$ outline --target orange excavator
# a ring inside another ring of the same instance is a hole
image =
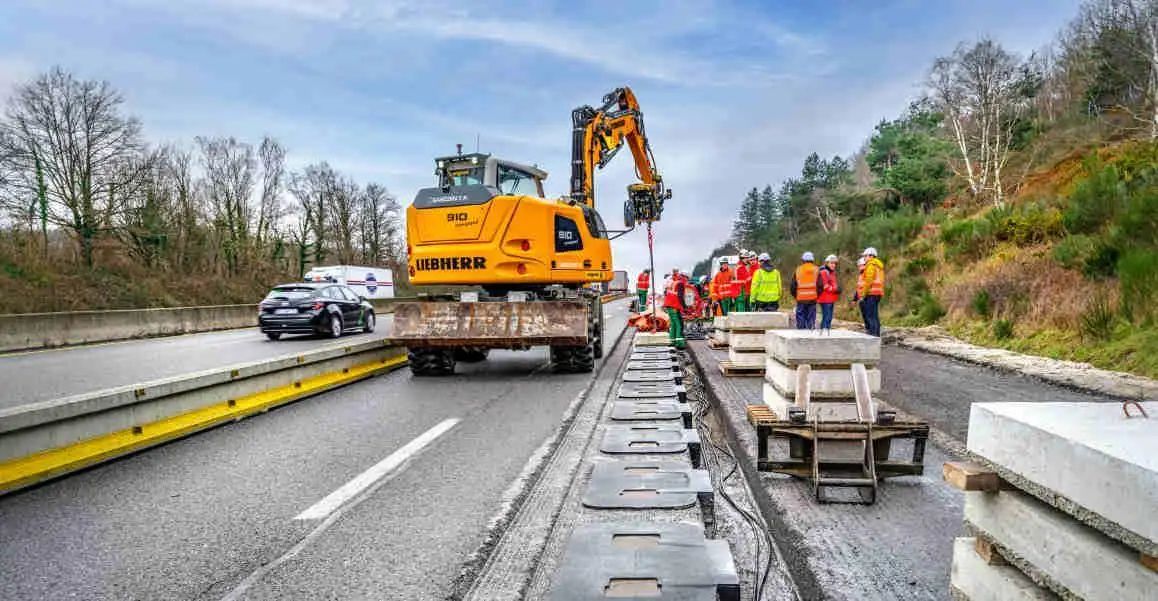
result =
[[[603,352],[603,312],[599,294],[587,285],[612,280],[613,268],[610,240],[633,229],[636,224],[659,221],[665,201],[672,197],[658,172],[644,128],[642,113],[632,91],[624,86],[606,95],[600,107],[582,106],[572,111],[572,168],[569,197],[546,199],[542,185],[548,174],[539,168],[480,153],[458,154],[435,159],[436,187],[420,189],[407,211],[407,240],[409,281],[421,291],[423,286],[467,286],[473,289],[450,294],[420,293],[420,300],[395,305],[393,341],[408,346],[411,370],[417,375],[452,374],[458,361],[484,361],[490,349],[528,349],[534,346],[550,346],[552,366],[558,372],[589,372]],[[638,181],[628,186],[624,210],[625,230],[609,231],[595,207],[595,170],[604,167],[625,144],[632,151]]]

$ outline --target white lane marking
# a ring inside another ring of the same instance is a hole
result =
[[[402,467],[406,462],[428,445],[455,426],[460,420],[456,418],[450,418],[439,423],[389,455],[295,517],[296,520],[307,520],[324,519],[349,500],[381,479]]]

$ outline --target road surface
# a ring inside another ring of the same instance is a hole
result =
[[[560,423],[565,410],[591,381],[591,374],[550,375],[545,348],[526,352],[493,352],[488,362],[459,366],[459,374],[446,378],[415,378],[405,369],[367,380],[0,499],[0,599],[441,599],[481,539],[490,519],[501,511],[502,497],[533,453]],[[608,347],[625,325],[627,302],[616,302],[606,308]]]
[[[392,328],[392,315],[383,315],[378,320],[376,331],[371,334],[347,334],[338,339],[313,336],[287,336],[278,341],[269,341],[256,327],[240,329],[6,354],[0,355],[0,409],[195,372],[333,345],[338,345],[387,336]]]

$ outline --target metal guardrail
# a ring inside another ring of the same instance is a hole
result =
[[[250,415],[396,368],[406,363],[406,350],[379,339],[338,347],[331,347],[132,385],[41,402],[0,410],[0,494],[10,491]]]

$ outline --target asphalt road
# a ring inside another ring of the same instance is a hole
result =
[[[501,510],[502,495],[523,468],[531,454],[556,428],[565,410],[590,381],[592,375],[550,375],[545,348],[526,352],[494,352],[486,363],[459,366],[459,374],[448,378],[415,378],[401,370],[305,400],[0,499],[0,599],[442,599],[464,561],[480,545],[488,521]],[[424,434],[456,418],[459,422],[390,474],[341,505],[325,519],[294,519],[372,467],[411,447]],[[606,313],[608,339],[613,341],[626,322],[626,302],[610,304]]]
[[[881,399],[905,411],[918,416],[962,443],[966,443],[970,409],[972,402],[1093,402],[1114,400],[1107,397],[1050,384],[1032,377],[985,367],[934,354],[888,344],[882,346],[881,369],[882,382]]]
[[[251,328],[137,340],[0,355],[0,408],[10,407],[205,370],[333,345],[347,344],[351,341],[386,337],[392,328],[392,315],[379,316],[376,332],[369,334],[347,334],[337,340],[313,336],[287,336],[278,341],[270,341],[255,327]]]

